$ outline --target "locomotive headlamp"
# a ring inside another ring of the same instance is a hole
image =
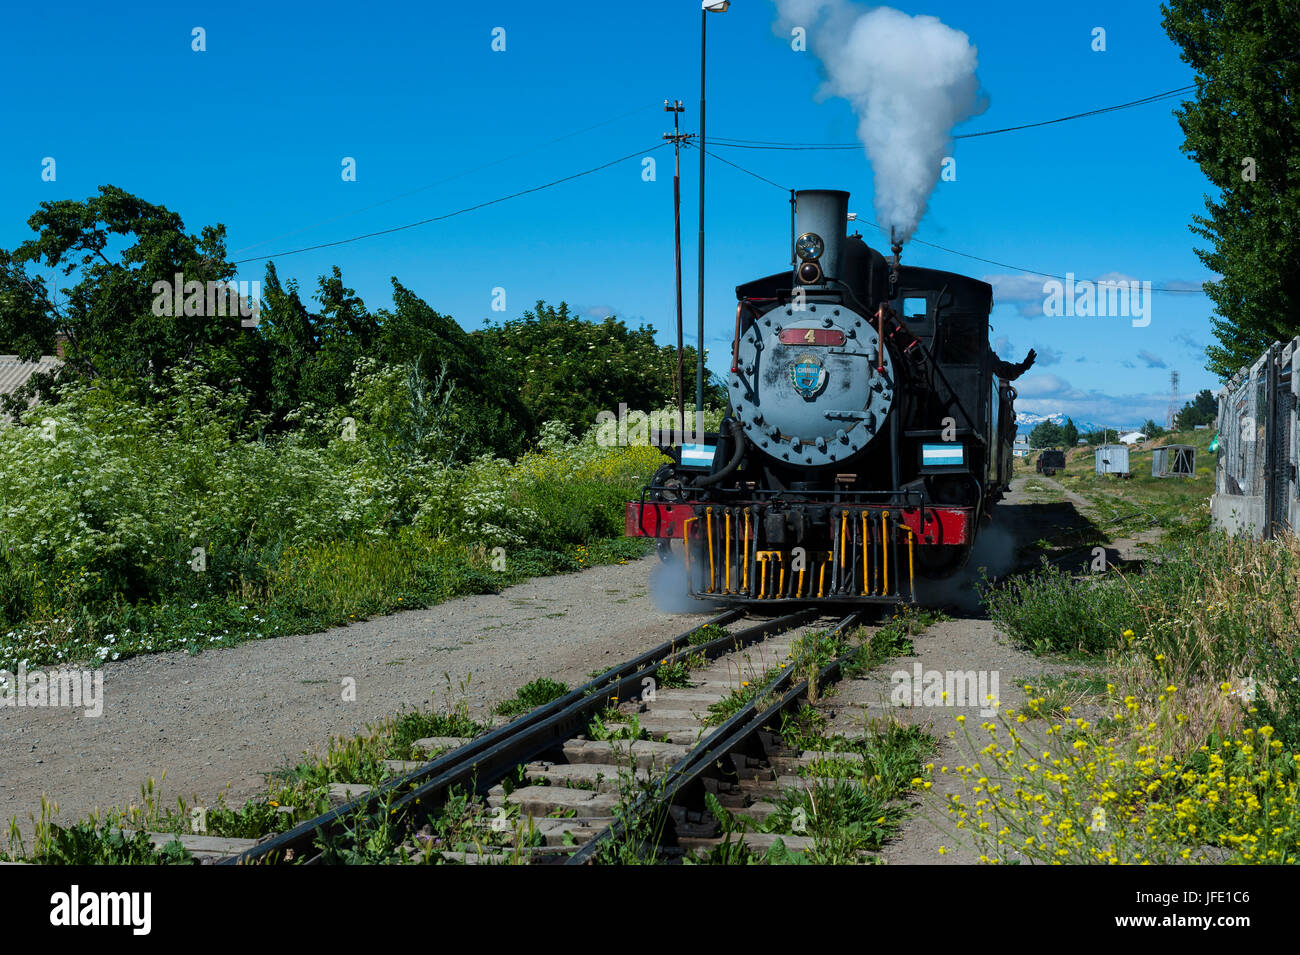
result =
[[[816,284],[822,279],[822,270],[816,261],[805,261],[799,267],[797,274],[799,281],[804,284]]]
[[[799,236],[796,242],[796,248],[800,258],[806,260],[817,260],[824,252],[824,243],[821,237],[814,233],[809,232]]]

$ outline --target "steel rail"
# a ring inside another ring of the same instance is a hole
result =
[[[479,788],[478,780],[493,777],[493,783],[513,769],[582,730],[589,718],[605,706],[612,695],[621,698],[634,689],[639,694],[644,678],[653,676],[662,665],[675,663],[699,652],[711,657],[816,618],[818,612],[807,608],[695,646],[689,645],[690,636],[707,626],[728,624],[743,617],[745,612],[732,608],[635,657],[612,668],[570,692],[427,763],[408,774],[387,780],[365,794],[220,862],[227,865],[282,861],[291,850],[297,857],[312,849],[319,834],[342,831],[348,819],[380,810],[395,812],[417,805],[427,809],[436,805],[453,786],[472,784]]]
[[[686,646],[617,679],[604,684],[563,710],[529,728],[526,732],[501,741],[469,762],[442,773],[395,801],[391,808],[396,811],[428,801],[439,802],[454,785],[475,784],[476,789],[486,789],[518,765],[536,758],[583,731],[592,717],[608,706],[611,699],[626,700],[640,693],[645,679],[654,675],[661,666],[674,664],[700,652],[711,658],[734,649],[738,649],[772,634],[791,629],[818,618],[819,612],[810,608],[770,620],[697,646]]]
[[[656,806],[667,807],[673,805],[684,789],[693,784],[719,759],[734,751],[808,691],[807,679],[789,688],[799,667],[797,663],[780,674],[667,772],[663,778],[661,791],[655,794],[642,793],[622,815],[618,816],[612,824],[588,841],[564,863],[577,865],[593,863],[600,847],[623,835],[631,822],[638,820]],[[837,677],[845,658],[839,658],[820,670],[818,676],[818,685]],[[865,612],[857,609],[844,618],[829,632],[838,633],[851,627],[861,619]],[[780,698],[761,712],[758,708],[761,702],[779,693]]]

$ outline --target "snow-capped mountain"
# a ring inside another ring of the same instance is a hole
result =
[[[1016,414],[1017,432],[1028,432],[1041,422],[1048,421],[1063,426],[1070,416],[1062,412],[1058,412],[1044,415],[1019,410]],[[1074,419],[1075,426],[1081,435],[1095,430],[1099,430],[1104,426],[1088,421]]]

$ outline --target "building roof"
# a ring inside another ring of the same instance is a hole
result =
[[[63,363],[55,356],[42,356],[37,362],[24,362],[14,355],[0,355],[0,395],[12,394],[25,384],[36,372],[49,372]]]

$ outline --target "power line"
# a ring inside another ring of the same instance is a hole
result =
[[[787,188],[769,179],[742,166],[716,154],[706,148],[705,151],[709,157],[721,162],[765,183],[769,184],[787,193],[791,191]],[[698,145],[694,143],[686,143],[688,148],[698,148]]]
[[[1069,281],[1069,277],[1040,270],[1031,269],[978,256],[919,239],[914,238],[909,241],[955,255],[993,265],[1032,275],[1057,279],[1061,281]],[[1202,289],[1184,289],[1152,286],[1151,291],[1174,294],[1204,294]],[[868,220],[860,220],[865,221],[885,234],[889,233],[884,227]]]
[[[1212,85],[1217,80],[1209,78],[1192,84],[1123,103],[1111,105],[1047,120],[995,129],[955,135],[954,140],[976,138],[1056,124],[1150,104],[1196,90],[1202,86]],[[827,143],[813,144],[720,137],[711,137],[710,142],[716,145],[737,148],[790,150],[836,150],[861,149],[863,144]],[[1278,59],[1255,65],[1248,70],[1267,69],[1283,63],[1293,62],[1300,54],[1292,54]]]
[[[280,234],[232,251],[231,254],[238,254],[279,239],[298,234],[360,213],[397,200],[408,197],[473,173],[537,151],[560,142],[640,113],[651,108],[651,104],[621,114],[492,161],[458,172],[439,180],[328,219]]]
[[[669,145],[665,141],[653,146],[634,152],[583,171],[523,190],[440,215],[393,227],[338,240],[256,257],[236,260],[232,264],[239,265],[260,260],[278,258],[310,251],[339,246],[364,239],[390,234],[447,219],[549,188],[578,179],[634,158],[643,156]]]
[[[1069,277],[998,261],[953,249],[917,238],[908,241],[962,257],[1032,275],[1069,281]],[[707,155],[751,176],[788,193],[793,191],[736,163],[716,155],[706,148]],[[1150,291],[1174,294],[1203,294],[1203,289],[1182,289],[1153,286]],[[859,217],[857,220],[877,229],[883,234],[889,234],[889,230],[877,223]]]
[[[1188,92],[1196,88],[1194,84],[1131,101],[1046,120],[989,130],[953,135],[954,140],[977,138],[1056,124],[1150,104]],[[716,145],[735,148],[777,150],[855,150],[863,148],[861,143],[835,143],[805,144],[789,142],[739,139],[724,137],[714,137],[709,141]]]

